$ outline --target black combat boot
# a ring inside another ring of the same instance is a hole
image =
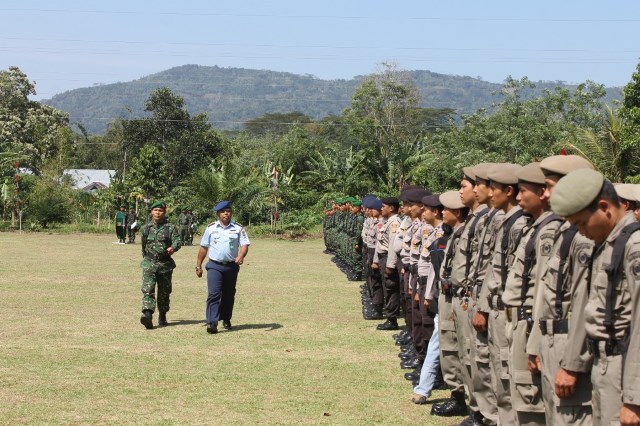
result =
[[[373,305],[375,304],[371,304],[367,310],[366,308],[364,315],[364,319],[369,320],[380,320],[384,318],[383,315],[383,306],[379,304]]]
[[[140,323],[145,326],[146,329],[153,329],[153,321],[152,319],[153,311],[149,310],[143,310],[142,314],[140,318]]]
[[[432,405],[431,414],[441,416],[459,416],[464,415],[468,413],[466,403],[464,397],[464,392],[451,392],[451,398],[441,403]]]
[[[166,313],[164,312],[160,312],[159,315],[159,324],[158,322],[159,327],[163,327],[168,325],[168,322],[166,318]]]
[[[390,330],[398,330],[399,328],[398,324],[396,319],[387,319],[387,321],[378,325],[376,328],[377,330],[381,330],[385,331]]]
[[[484,421],[484,416],[478,411],[472,411],[470,415],[458,425],[461,426],[485,426],[486,424]]]

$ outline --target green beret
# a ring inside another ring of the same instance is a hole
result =
[[[552,211],[559,216],[567,217],[579,212],[589,206],[596,198],[600,194],[604,182],[604,178],[602,174],[594,170],[586,168],[582,168],[571,172],[559,180],[553,190],[550,201]]]
[[[517,185],[518,181],[518,178],[515,173],[523,167],[517,164],[507,163],[500,163],[502,164],[497,164],[490,167],[487,172],[487,176],[489,180],[500,184],[509,185]]]
[[[558,155],[552,156],[546,158],[541,161],[540,166],[545,175],[554,174],[563,176],[575,170],[582,168],[586,168],[593,169],[593,165],[589,161],[582,157],[577,155]]]
[[[490,167],[495,165],[497,163],[482,163],[478,164],[472,168],[473,172],[475,175],[476,179],[480,179],[487,180],[488,182],[489,179],[487,174]]]
[[[627,184],[621,183],[615,185],[615,190],[618,196],[623,199],[629,201],[636,201],[636,185],[632,184]]]
[[[150,205],[150,209],[159,208],[165,209],[166,211],[166,203],[163,201],[155,201]]]
[[[452,190],[454,191],[448,191],[440,195],[439,199],[444,208],[455,210],[464,208],[466,206],[462,202],[458,191]]]
[[[362,205],[362,201],[355,199],[357,200],[355,200],[350,203],[354,206],[360,206]]]
[[[540,162],[533,162],[528,164],[515,172],[515,173],[518,178],[519,182],[531,183],[541,185],[545,185],[545,177],[540,166]]]

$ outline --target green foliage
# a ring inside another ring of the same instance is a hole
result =
[[[58,223],[63,223],[69,221],[71,216],[71,209],[73,198],[70,188],[64,186],[52,179],[45,177],[37,179],[35,184],[28,194],[25,200],[24,215],[23,219],[33,224],[32,228],[36,228],[36,224],[46,228],[51,224]]]
[[[128,187],[140,188],[146,199],[154,199],[162,197],[167,194],[169,181],[168,164],[166,156],[162,153],[160,149],[152,145],[144,145],[139,152],[138,156],[133,160],[125,181]]]

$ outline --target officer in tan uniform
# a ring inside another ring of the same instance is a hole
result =
[[[485,217],[489,211],[488,207],[484,204],[479,204],[474,192],[476,177],[473,167],[464,167],[463,171],[464,175],[460,183],[460,197],[463,204],[470,209],[461,237],[453,258],[451,280],[455,295],[452,302],[453,317],[455,321],[457,336],[458,355],[463,368],[461,376],[462,377],[467,398],[467,403],[471,412],[468,422],[482,423],[483,418],[477,398],[477,394],[473,390],[471,364],[471,335],[472,329],[468,311],[470,302],[470,295],[473,284],[469,279],[474,276],[475,263],[474,263],[475,255],[478,251],[478,243],[485,224]]]
[[[381,199],[382,206],[381,215],[386,221],[378,233],[378,238],[373,260],[372,265],[372,269],[379,270],[383,278],[383,286],[385,297],[387,313],[387,320],[377,326],[377,330],[395,330],[399,329],[397,319],[399,315],[400,307],[399,280],[398,273],[393,260],[393,254],[390,255],[389,250],[390,242],[395,239],[395,234],[399,226],[399,218],[397,213],[399,206],[399,200],[394,197],[386,197]]]
[[[578,227],[579,232],[595,242],[595,249],[591,259],[589,296],[585,309],[586,332],[590,351],[593,355],[591,378],[593,389],[593,423],[599,425],[636,425],[640,424],[640,319],[640,232],[636,232],[640,227],[631,212],[627,212],[621,204],[612,184],[598,172],[588,169],[579,169],[568,174],[558,182],[552,195],[552,209]]]
[[[405,300],[404,283],[405,278],[403,273],[402,255],[405,235],[412,226],[412,221],[406,212],[409,206],[404,204],[406,200],[404,196],[406,191],[416,187],[415,185],[402,190],[399,197],[403,203],[399,210],[400,224],[395,237],[393,243],[390,242],[390,249],[393,253],[393,259],[397,269],[399,272],[399,278],[401,294],[400,299],[401,301]],[[396,338],[396,343],[405,347],[413,345],[409,329],[405,328]],[[406,311],[405,313],[405,322],[407,318]],[[391,250],[391,246],[393,246],[393,250]]]
[[[514,260],[516,250],[526,223],[526,218],[518,204],[518,178],[515,173],[521,169],[520,165],[505,163],[489,167],[487,173],[491,190],[491,203],[494,208],[502,211],[504,215],[495,232],[495,242],[478,302],[478,311],[474,319],[474,327],[478,330],[486,329],[488,334],[487,338],[491,368],[493,390],[497,401],[498,424],[507,425],[515,423],[515,415],[512,409],[510,394],[508,343],[506,337],[506,318],[502,297],[508,274]]]
[[[365,197],[363,204],[366,209],[366,216],[365,225],[362,232],[363,243],[366,250],[365,254],[366,278],[366,287],[363,296],[363,302],[367,301],[363,307],[363,317],[367,320],[379,320],[383,319],[384,296],[382,276],[379,270],[372,270],[371,268],[377,243],[377,237],[379,229],[383,227],[383,221],[381,214],[382,202],[376,197]]]
[[[471,378],[471,387],[470,392],[474,394],[480,411],[476,416],[476,421],[489,425],[496,425],[498,420],[496,395],[493,391],[486,325],[486,317],[482,316],[480,324],[476,322],[476,314],[478,314],[480,297],[495,242],[495,233],[504,217],[504,211],[491,207],[491,195],[490,182],[488,178],[488,170],[495,163],[482,163],[472,167],[477,181],[473,190],[478,204],[490,206],[489,213],[483,216],[480,220],[484,222],[478,242],[478,248],[473,255],[473,272],[469,280],[470,293],[467,315],[470,342],[469,349],[469,354]]]
[[[527,351],[530,357],[539,357],[536,361],[542,373],[542,383],[546,420],[548,425],[592,425],[591,406],[591,388],[590,375],[592,356],[587,352],[584,313],[587,298],[588,276],[588,267],[593,247],[593,242],[577,232],[577,228],[565,221],[560,228],[560,234],[555,242],[548,268],[535,307],[537,319],[529,339]],[[548,192],[552,194],[557,181],[570,172],[582,168],[594,168],[589,161],[577,155],[558,155],[544,159],[540,165],[543,171]]]
[[[526,345],[535,321],[533,310],[535,295],[540,289],[543,275],[552,252],[553,244],[562,220],[551,213],[545,183],[545,177],[537,161],[523,167],[515,173],[519,180],[518,202],[523,210],[530,218],[517,249],[514,262],[508,277],[502,298],[505,308],[507,323],[506,333],[509,344],[509,357],[511,400],[516,417],[515,424],[545,425],[544,405],[541,392],[541,376],[535,365],[530,365]]]
[[[627,211],[634,211],[638,208],[638,204],[636,201],[636,191],[637,185],[633,184],[623,183],[614,184],[616,192],[621,202]]]
[[[440,404],[436,404],[432,406],[431,414],[443,416],[452,416],[463,415],[467,413],[467,406],[465,400],[465,393],[462,375],[463,366],[458,355],[458,346],[456,328],[456,323],[453,319],[452,303],[455,298],[451,281],[452,268],[454,255],[458,249],[461,237],[464,230],[464,223],[467,218],[470,209],[461,202],[459,191],[449,191],[440,195],[440,201],[443,206],[443,223],[454,229],[445,249],[445,256],[441,266],[438,303],[440,355],[440,362],[444,381],[451,390],[451,398]]]

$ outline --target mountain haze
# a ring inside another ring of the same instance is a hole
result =
[[[214,127],[221,129],[240,129],[245,121],[270,113],[285,113],[299,111],[315,119],[321,119],[329,115],[339,115],[350,103],[353,93],[365,77],[357,76],[349,80],[323,80],[310,75],[300,75],[282,72],[211,66],[185,65],[176,67],[132,81],[101,85],[67,91],[42,102],[70,113],[71,122],[81,123],[91,134],[104,133],[109,122],[117,118],[141,118],[149,115],[144,111],[144,103],[155,88],[166,87],[185,99],[186,108],[193,115],[206,112]],[[422,106],[432,108],[452,108],[459,114],[469,114],[480,108],[489,108],[501,99],[494,94],[502,85],[470,77],[439,74],[424,70],[405,71],[409,81],[418,88],[422,99]],[[537,94],[544,89],[553,89],[557,86],[574,87],[560,82],[536,82]],[[607,100],[621,99],[621,88],[608,88]]]

